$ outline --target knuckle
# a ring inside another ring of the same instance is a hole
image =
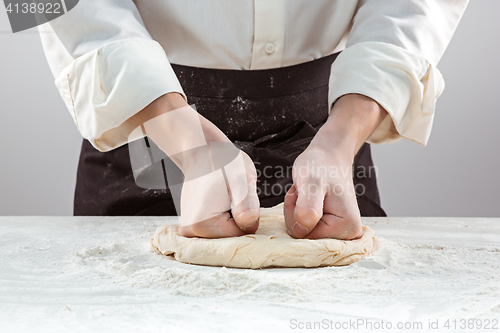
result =
[[[322,215],[315,208],[310,205],[303,205],[299,206],[296,206],[296,215],[298,219],[303,220],[312,220],[319,221]]]

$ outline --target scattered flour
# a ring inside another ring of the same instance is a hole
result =
[[[305,320],[367,318],[375,320],[424,321],[428,318],[500,318],[499,241],[500,221],[477,220],[476,228],[467,227],[468,242],[463,240],[461,222],[444,220],[440,223],[407,219],[390,219],[391,224],[375,224],[382,219],[366,219],[365,223],[374,229],[381,239],[382,249],[352,266],[309,269],[277,269],[249,270],[187,265],[151,252],[149,240],[157,225],[165,223],[164,219],[148,218],[140,222],[136,219],[118,218],[100,219],[26,218],[8,222],[0,220],[1,260],[0,268],[0,321],[13,331],[30,331],[36,330],[61,331],[74,328],[120,331],[144,330],[162,327],[175,327],[180,331],[209,326],[222,331],[233,331],[240,320],[249,320],[244,330],[252,331],[260,326],[254,323],[266,324],[278,331],[286,331],[292,318]],[[221,315],[230,322],[220,327]]]

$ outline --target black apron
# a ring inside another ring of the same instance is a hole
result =
[[[261,207],[271,207],[283,201],[286,191],[292,184],[291,168],[295,159],[309,144],[315,134],[328,118],[328,87],[331,65],[339,53],[297,65],[265,70],[232,70],[201,68],[171,64],[188,98],[189,104],[194,104],[198,112],[216,125],[239,148],[246,152],[254,162],[259,176],[257,183]],[[154,216],[177,215],[173,199],[165,176],[166,189],[145,189],[136,184],[131,166],[128,144],[103,154],[95,149],[87,140],[83,140],[75,191],[74,216]],[[364,143],[354,158],[353,180],[357,189],[364,189],[357,192],[358,205],[362,216],[387,216],[381,206],[369,143]]]

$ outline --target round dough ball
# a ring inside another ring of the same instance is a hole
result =
[[[236,268],[249,268],[253,269],[271,267],[313,267],[349,265],[360,260],[378,249],[379,244],[371,228],[363,226],[364,235],[360,238],[355,240],[346,241],[334,239],[323,239],[313,240],[292,238],[287,232],[283,214],[283,204],[270,208],[261,208],[261,214],[259,227],[256,233],[237,237],[215,239],[197,238],[187,238],[178,235],[178,224],[163,225],[157,229],[151,241],[154,250],[158,253],[166,255],[173,255],[178,262],[202,265],[231,267]]]

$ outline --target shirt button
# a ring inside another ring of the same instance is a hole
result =
[[[265,49],[264,47],[265,52],[269,55],[273,53],[274,53],[275,49],[275,44],[271,42],[267,42],[265,45]]]

